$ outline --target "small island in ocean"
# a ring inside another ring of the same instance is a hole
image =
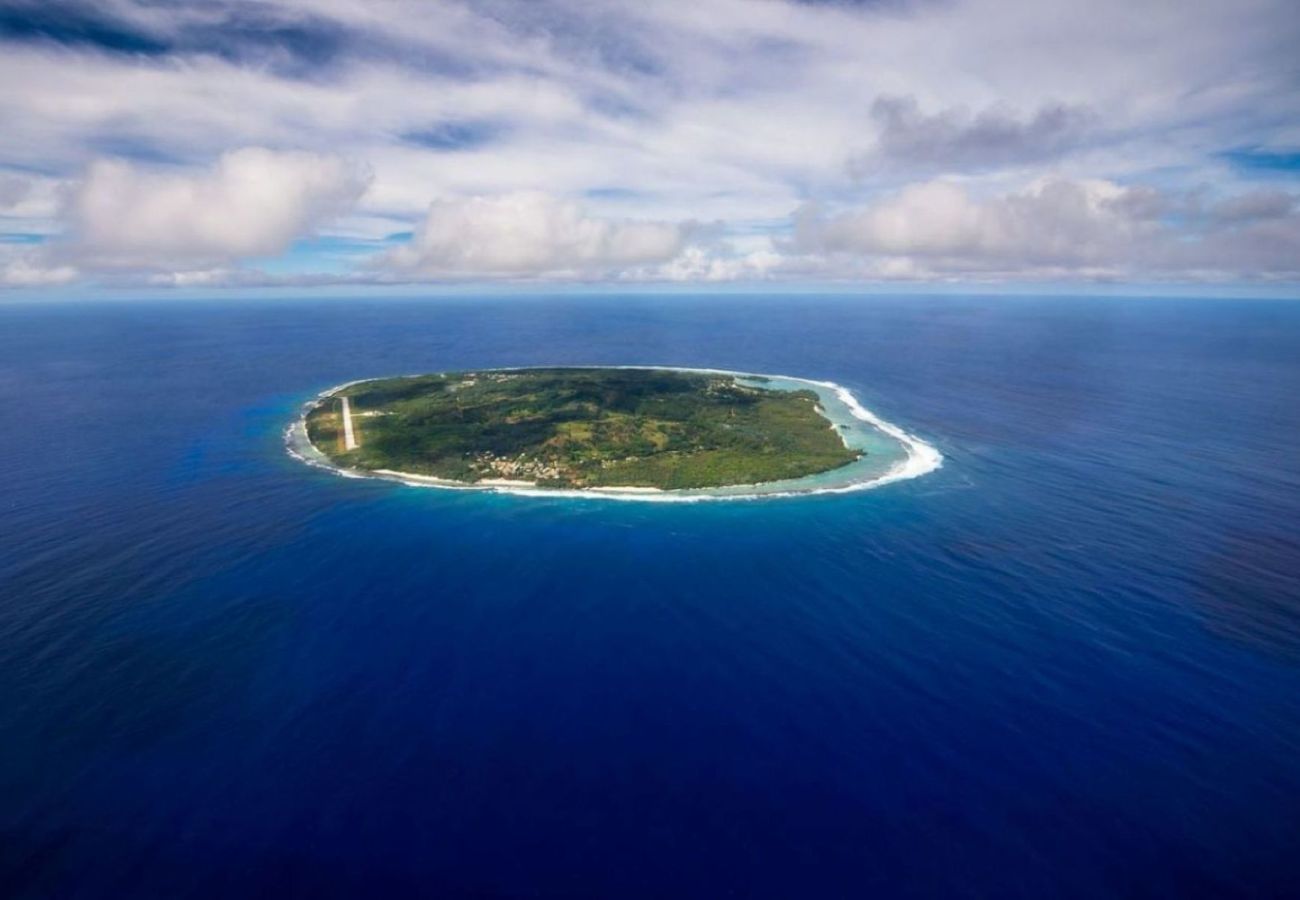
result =
[[[824,411],[816,390],[779,388],[767,378],[730,373],[640,368],[536,368],[430,374],[355,382],[324,395],[305,412],[305,431],[311,446],[337,467],[362,473],[414,476],[472,485],[516,484],[559,489],[591,488],[654,489],[668,491],[760,484],[801,478],[844,467],[864,457],[864,449],[851,447]]]

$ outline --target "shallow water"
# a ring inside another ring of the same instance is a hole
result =
[[[1293,892],[1300,867],[1300,542],[1300,305],[1233,301],[863,298],[801,296],[74,304],[0,306],[0,894],[7,897],[444,896],[1279,896]],[[866,492],[747,503],[637,504],[425,490],[329,475],[285,455],[281,432],[304,398],[340,381],[407,371],[555,364],[660,364],[785,373],[843,384],[878,414],[935,444],[945,457],[938,472]]]

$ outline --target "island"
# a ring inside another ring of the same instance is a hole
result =
[[[658,368],[536,368],[492,369],[357,381],[322,395],[304,413],[305,434],[312,447],[338,469],[381,475],[402,475],[469,485],[519,485],[563,489],[690,490],[783,481],[833,470],[861,459],[865,451],[851,447],[824,413],[816,391],[779,389],[761,376]]]

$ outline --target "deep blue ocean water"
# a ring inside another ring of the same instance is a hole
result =
[[[1138,299],[590,296],[367,301],[104,302],[0,305],[0,897],[592,896],[597,897],[1295,897],[1300,874],[1300,303]],[[871,408],[941,448],[945,467],[922,478],[855,495],[687,505],[497,496],[337,478],[287,457],[281,432],[305,399],[342,380],[416,371],[525,364],[643,364],[719,367],[837,380]]]

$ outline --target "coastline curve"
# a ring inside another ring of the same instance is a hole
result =
[[[639,487],[546,488],[523,482],[461,482],[390,470],[358,470],[337,465],[311,443],[306,434],[306,415],[318,405],[350,386],[377,379],[356,379],[328,388],[305,403],[284,434],[286,450],[293,458],[341,477],[386,480],[416,487],[509,494],[518,496],[658,502],[689,502],[791,498],[863,491],[922,476],[941,468],[944,457],[937,447],[864,407],[848,388],[835,382],[785,376],[707,368],[640,365],[617,366],[565,366],[573,369],[591,368],[668,371],[729,375],[741,380],[792,385],[818,392],[822,412],[841,433],[848,445],[873,447],[867,463],[853,463],[824,473],[758,484],[670,490]],[[492,371],[518,371],[545,366],[499,367]]]

